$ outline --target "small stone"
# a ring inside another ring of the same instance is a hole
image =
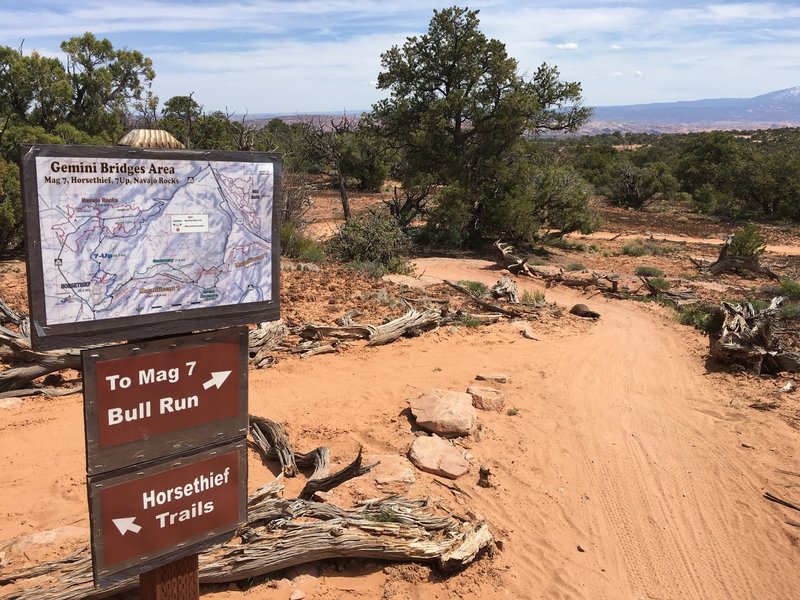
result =
[[[578,545],[577,548],[578,551],[582,553],[586,551],[585,550],[581,545]]]
[[[370,457],[370,461],[380,463],[370,472],[373,474],[376,485],[383,491],[390,491],[397,489],[404,491],[416,481],[415,471],[413,466],[406,457],[395,455],[376,455]]]
[[[498,550],[503,551],[504,551],[505,547],[505,540],[501,539],[496,539],[495,541],[495,545]]]
[[[501,391],[494,388],[482,386],[469,386],[467,392],[472,398],[472,405],[476,408],[487,411],[501,411],[504,407],[504,395]]]
[[[465,393],[443,390],[431,390],[410,401],[411,411],[420,427],[441,436],[448,437],[468,435],[475,429],[477,421],[471,395]]]
[[[539,339],[533,331],[530,326],[526,324],[520,328],[520,332],[524,338],[532,340],[538,341]]]
[[[741,445],[744,448],[751,449],[755,449],[755,447],[749,444],[743,442]]]
[[[418,468],[423,471],[452,479],[456,479],[466,473],[469,469],[469,464],[461,452],[448,441],[438,436],[433,436],[416,438],[409,450],[408,456],[411,462]]]
[[[294,589],[289,596],[289,600],[302,600],[307,597],[306,596],[305,592],[299,589]]]
[[[490,373],[484,373],[476,375],[475,379],[478,380],[490,381],[498,383],[508,383],[510,379],[508,375],[501,373],[495,372]]]

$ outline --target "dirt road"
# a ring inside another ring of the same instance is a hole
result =
[[[776,599],[800,599],[800,531],[783,522],[800,517],[761,498],[765,490],[800,501],[800,478],[778,473],[777,469],[796,470],[800,433],[772,415],[749,410],[731,378],[705,374],[703,340],[650,305],[581,298],[570,290],[546,290],[547,299],[566,306],[584,301],[603,315],[597,323],[566,315],[556,328],[533,327],[540,340],[523,339],[516,324],[506,323],[475,330],[444,329],[380,348],[359,348],[305,360],[286,358],[273,368],[250,373],[250,411],[287,423],[293,442],[303,450],[326,443],[335,459],[345,463],[362,444],[368,457],[404,454],[415,437],[404,413],[408,398],[431,387],[463,391],[480,371],[502,371],[512,378],[504,388],[507,408],[518,408],[517,414],[480,412],[480,435],[469,443],[474,470],[457,482],[470,497],[455,497],[420,472],[407,495],[438,495],[458,511],[483,514],[503,543],[501,552],[444,581],[423,567],[345,564],[341,573],[326,564],[289,570],[284,581],[249,588],[247,598],[285,599],[293,588],[301,588],[309,598],[437,598]],[[62,527],[66,533],[38,554],[62,554],[89,538],[83,487],[83,439],[79,396],[50,400],[26,400],[23,405],[0,410],[0,458],[7,467],[0,485],[0,541]],[[492,284],[500,275],[488,262],[422,258],[417,267],[427,278],[470,279]],[[378,495],[373,480],[367,475],[335,491],[333,501]],[[489,464],[497,486],[487,489],[476,486],[478,464]],[[273,476],[251,457],[251,489]],[[244,593],[220,588],[206,596],[220,600],[240,598]],[[19,549],[7,548],[6,560],[20,561]],[[297,493],[303,482],[290,480],[287,494]],[[521,282],[530,289],[540,289],[535,282]]]

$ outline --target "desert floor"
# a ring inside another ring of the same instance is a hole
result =
[[[404,495],[437,497],[457,511],[484,518],[503,547],[447,579],[427,566],[347,560],[313,563],[239,585],[204,587],[203,596],[213,600],[285,599],[297,588],[310,599],[363,598],[555,598],[681,600],[800,598],[800,528],[800,514],[763,499],[766,491],[800,504],[800,400],[777,391],[795,376],[763,378],[706,368],[708,340],[695,330],[677,323],[670,310],[657,304],[607,299],[560,286],[545,289],[541,280],[518,279],[521,290],[544,291],[547,300],[565,308],[582,301],[603,315],[596,323],[567,314],[529,324],[538,339],[523,338],[520,323],[507,321],[478,328],[448,327],[373,349],[354,342],[338,353],[303,359],[286,354],[271,368],[250,371],[249,411],[285,423],[294,445],[303,450],[328,444],[334,464],[347,464],[361,445],[367,458],[405,455],[416,434],[407,414],[408,399],[432,388],[464,391],[479,372],[500,371],[511,379],[500,385],[509,412],[479,412],[479,431],[462,443],[471,456],[472,470],[456,482],[466,494],[453,493],[419,470]],[[0,402],[0,515],[0,565],[4,573],[68,554],[89,542],[81,394]],[[688,253],[713,256],[726,227],[678,220],[629,223],[622,212],[607,215],[606,234],[580,240],[598,247],[588,254],[563,253],[555,259],[631,273],[635,264],[658,264],[673,278],[692,269]],[[325,285],[300,273],[286,273],[283,305],[290,320],[331,321],[357,302],[361,278],[348,282],[326,273]],[[490,259],[470,257],[415,259],[416,286],[445,279],[495,283],[503,273]],[[678,238],[686,252],[678,256],[633,258],[614,254],[617,232]],[[369,473],[331,492],[329,500],[340,505],[383,494]],[[793,235],[775,229],[768,259],[788,265],[800,247]],[[13,260],[1,266],[5,295],[24,294],[24,264]],[[250,490],[275,477],[277,466],[266,467],[251,453]],[[696,282],[700,288],[746,290],[765,282],[724,277],[721,282]],[[477,469],[482,463],[491,466],[494,488],[477,487]],[[753,410],[751,403],[774,399],[781,407],[772,411]],[[303,477],[287,481],[286,495],[298,493]],[[371,286],[396,291],[397,284],[380,280]]]

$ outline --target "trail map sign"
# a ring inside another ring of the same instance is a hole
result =
[[[275,211],[279,203],[281,164],[278,155],[264,153],[158,150],[80,146],[26,145],[20,148],[32,323],[32,342],[35,349],[49,349],[125,339],[149,337],[275,319],[278,315],[278,238]]]
[[[84,378],[87,472],[90,476],[229,440],[246,438],[248,426],[247,397],[247,367],[248,335],[246,326],[218,331],[136,343],[83,350],[82,357]]]
[[[173,459],[134,472],[90,478],[89,487],[94,579],[102,585],[107,585],[172,561],[227,538],[246,520],[247,444],[242,441],[207,450],[185,458]]]

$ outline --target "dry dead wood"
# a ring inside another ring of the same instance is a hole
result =
[[[417,334],[422,331],[432,329],[438,326],[442,320],[442,315],[440,311],[432,309],[426,309],[421,312],[410,306],[407,312],[401,317],[384,324],[374,327],[367,346],[374,346],[383,345],[394,341],[404,336]]]
[[[500,240],[496,240],[493,245],[495,252],[495,259],[497,263],[501,268],[506,269],[514,275],[531,275],[527,264],[528,258],[522,258],[514,254],[514,249],[512,245],[504,243]]]
[[[0,373],[0,392],[6,392],[11,390],[27,388],[34,379],[64,369],[81,370],[80,350],[74,349],[60,351],[38,352],[31,350],[30,338],[0,326],[0,357],[12,367]]]
[[[471,563],[485,550],[492,551],[493,537],[485,523],[461,522],[452,516],[437,514],[430,501],[390,497],[366,502],[349,511],[330,505],[298,499],[283,499],[278,496],[282,488],[279,482],[274,482],[252,495],[248,507],[248,523],[240,529],[233,541],[215,547],[200,555],[200,583],[205,584],[242,581],[298,565],[326,559],[342,558],[433,563],[445,572],[456,571]],[[0,580],[0,600],[97,600],[136,587],[138,580],[132,579],[102,590],[95,588],[92,581],[91,562],[88,547],[70,557],[16,573],[5,574]]]
[[[493,298],[498,299],[505,298],[511,303],[519,303],[518,290],[516,282],[507,276],[503,276],[491,289],[490,291]]]
[[[525,316],[521,309],[510,310],[483,300],[466,288],[454,282],[445,279],[446,284],[467,296],[476,304],[485,310],[490,312],[497,313],[513,318],[519,318]]]
[[[285,429],[282,424],[256,415],[249,415],[250,431],[253,440],[253,444],[265,460],[277,458],[280,462],[283,474],[288,477],[293,477],[299,474],[295,454],[290,443]]]
[[[740,367],[758,374],[766,374],[787,371],[793,372],[800,371],[800,354],[783,349],[774,336],[780,314],[780,307],[784,299],[776,296],[767,308],[756,311],[750,303],[736,304],[722,302],[721,307],[725,316],[720,337],[712,346],[711,356],[720,362]]]
[[[653,285],[649,278],[642,276],[638,276],[647,290],[650,296],[655,297],[662,298],[671,302],[678,307],[691,303],[697,302],[698,300],[697,296],[692,291],[675,291],[663,290]]]
[[[289,331],[282,320],[266,322],[261,323],[256,327],[249,331],[249,360],[250,364],[257,368],[262,368],[274,363],[274,359],[271,354],[285,339]]]
[[[756,258],[735,256],[729,254],[729,249],[734,235],[729,235],[726,239],[717,258],[713,263],[707,264],[692,258],[691,260],[700,271],[709,273],[716,276],[724,272],[732,272],[747,271],[776,280],[780,280],[780,276],[767,267],[759,263]]]

